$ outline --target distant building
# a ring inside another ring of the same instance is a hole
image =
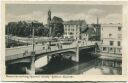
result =
[[[98,21],[97,24],[86,24],[85,20],[70,20],[72,21],[68,21],[64,22],[64,38],[71,38],[75,39],[79,38],[80,39],[89,40],[100,41],[101,32],[99,31],[101,31],[101,27],[99,23],[98,25]]]
[[[121,34],[122,30],[122,25],[120,24],[102,24],[101,27],[101,43],[102,41],[101,47],[101,51],[105,53],[109,53],[122,55],[121,54],[121,47],[122,33]]]
[[[87,29],[86,34],[88,34],[88,40],[95,41],[100,41],[101,39],[101,25],[99,24],[89,24],[87,25],[88,31]]]
[[[99,24],[99,18],[97,16],[97,20],[95,24],[88,25],[90,29],[89,34],[89,39],[96,41],[100,41],[101,39],[101,24]]]
[[[93,27],[95,31],[95,39],[96,41],[100,41],[101,39],[101,24],[92,24]]]
[[[64,38],[71,38],[75,39],[80,38],[80,36],[81,28],[86,26],[86,22],[83,20],[72,20],[64,22]]]

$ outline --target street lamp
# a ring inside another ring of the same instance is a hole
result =
[[[33,49],[33,53],[35,50],[35,45],[34,34],[35,32],[33,27],[32,35],[33,41],[32,40]]]
[[[31,65],[30,74],[35,75],[35,47],[34,34],[35,33],[34,30],[34,25],[33,27],[34,23],[32,21],[32,27],[33,29],[32,34],[33,42],[32,40],[33,49],[32,54]]]
[[[76,47],[76,61],[79,62],[79,32],[77,35],[76,44],[77,42]]]

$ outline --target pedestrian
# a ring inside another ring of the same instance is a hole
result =
[[[62,43],[61,45],[61,50],[62,48]]]
[[[46,46],[46,52],[48,52],[48,44],[47,42],[45,48]]]
[[[59,50],[59,44],[57,42],[57,46]]]

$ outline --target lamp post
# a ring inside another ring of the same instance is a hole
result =
[[[76,62],[79,62],[79,34],[78,32],[77,37],[76,44],[77,42],[76,47]]]
[[[32,29],[33,27],[32,35],[33,41],[32,42],[33,48],[31,61],[30,73],[31,75],[35,75],[35,43],[34,36],[35,30],[34,32],[33,21],[32,23]]]
[[[33,44],[32,42],[33,46],[33,53],[35,50],[35,43],[34,38],[34,34],[35,32],[33,27],[32,39],[33,37]]]

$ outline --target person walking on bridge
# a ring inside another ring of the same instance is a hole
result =
[[[51,50],[51,48],[49,43],[47,41],[46,46],[46,52],[52,51]]]

